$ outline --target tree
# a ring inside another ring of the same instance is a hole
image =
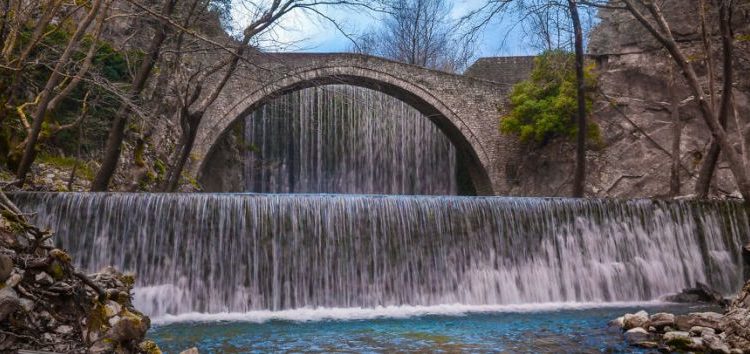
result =
[[[574,40],[575,53],[577,105],[576,119],[578,127],[577,133],[576,156],[576,161],[573,185],[573,197],[584,197],[586,162],[586,117],[587,113],[586,108],[584,66],[583,33],[576,0],[568,0],[568,5],[575,35]]]
[[[529,79],[515,85],[509,97],[511,108],[509,112],[501,118],[500,128],[503,133],[510,133],[517,134],[522,142],[532,141],[543,144],[555,137],[576,137],[579,129],[576,118],[578,107],[577,95],[578,91],[575,60],[574,54],[560,50],[553,50],[541,54],[536,57],[534,66]],[[596,83],[590,70],[585,70],[585,93],[591,93]],[[593,101],[590,94],[585,94],[585,111],[590,111]],[[597,128],[587,129],[590,138],[596,138]]]
[[[254,6],[257,10],[256,15],[243,30],[241,39],[234,49],[228,50],[229,54],[227,58],[205,69],[183,75],[185,84],[181,91],[177,94],[178,106],[177,115],[181,130],[180,138],[176,150],[169,163],[166,179],[162,187],[162,191],[176,191],[184,169],[194,145],[199,126],[207,110],[217,99],[235,73],[241,62],[245,60],[244,55],[250,48],[250,43],[277,23],[279,19],[295,10],[309,10],[320,15],[315,6],[330,4],[341,5],[360,5],[368,2],[359,0],[330,2],[311,0],[274,0],[265,7]],[[219,78],[216,84],[208,92],[204,93],[204,84],[210,78],[218,74]]]
[[[95,177],[91,187],[91,191],[106,191],[119,161],[123,142],[125,135],[125,130],[130,112],[129,106],[122,103],[117,112],[109,132],[105,148],[102,164]],[[157,23],[155,27],[155,34],[152,39],[148,49],[146,55],[133,79],[129,94],[129,99],[134,99],[138,97],[145,87],[147,81],[151,75],[154,66],[159,56],[161,48],[167,36],[167,32],[169,28],[166,18],[170,16],[174,10],[177,0],[163,0],[163,7],[161,11],[161,17],[157,19]]]
[[[576,93],[576,114],[571,118],[577,125],[576,153],[572,195],[576,197],[583,197],[585,184],[587,109],[585,93],[586,89],[586,83],[584,71],[584,27],[580,16],[578,0],[569,0],[565,3],[554,1],[530,0],[487,0],[482,7],[466,16],[462,21],[468,23],[474,23],[470,31],[476,31],[485,26],[493,17],[502,15],[504,13],[515,13],[523,19],[531,19],[531,27],[540,29],[537,40],[547,47],[554,45],[565,46],[572,44],[575,53]],[[562,23],[569,23],[570,27],[569,31],[573,34],[573,42],[562,40],[568,31],[561,26]],[[567,12],[567,19],[560,18],[563,10]]]
[[[361,36],[355,46],[354,50],[361,53],[381,56],[406,63],[431,68],[454,72],[459,70],[465,66],[471,56],[471,41],[462,41],[456,36],[450,23],[449,15],[451,7],[446,0],[384,0],[386,16],[383,22],[383,26]]]
[[[29,133],[24,143],[24,152],[16,174],[21,184],[23,184],[27,174],[36,156],[36,144],[39,137],[46,114],[54,97],[53,93],[63,76],[63,67],[68,63],[84,36],[88,28],[96,17],[106,12],[100,10],[105,0],[93,0],[92,4],[85,17],[79,24],[75,32],[69,41],[64,51],[58,60],[44,88],[39,95],[39,101],[36,105],[37,107],[33,116],[33,121],[30,128]],[[104,21],[104,17],[100,17],[99,22]]]
[[[718,19],[721,42],[722,82],[722,93],[720,103],[715,106],[711,103],[715,98],[708,97],[706,92],[712,92],[699,79],[694,65],[677,42],[663,13],[661,8],[656,2],[644,0],[618,0],[610,2],[589,2],[589,4],[607,7],[615,10],[626,11],[648,31],[670,55],[673,61],[682,72],[684,78],[700,109],[702,117],[712,134],[714,139],[726,158],[739,190],[746,202],[750,202],[750,181],[748,177],[750,158],[747,153],[748,149],[748,126],[738,127],[737,132],[741,147],[739,150],[734,148],[731,139],[732,134],[728,132],[724,124],[727,120],[732,111],[732,93],[734,40],[732,26],[732,13],[735,3],[731,0],[714,0],[713,2],[718,9]]]

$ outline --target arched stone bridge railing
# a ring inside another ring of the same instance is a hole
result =
[[[516,143],[514,138],[502,135],[498,132],[498,112],[507,94],[509,85],[441,72],[370,56],[354,54],[254,54],[236,74],[218,99],[206,113],[200,125],[189,168],[190,173],[196,178],[201,174],[206,158],[210,156],[212,149],[234,121],[247,115],[270,99],[298,89],[328,84],[350,84],[377,90],[393,96],[411,105],[433,121],[451,140],[466,163],[477,192],[484,195],[501,195],[507,193],[508,189],[505,173],[506,160],[516,151]]]

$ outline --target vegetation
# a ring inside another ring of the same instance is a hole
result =
[[[503,133],[510,134],[517,134],[523,142],[532,141],[543,144],[555,137],[563,136],[572,138],[576,136],[578,130],[574,118],[577,113],[575,59],[574,54],[559,50],[553,50],[544,53],[536,58],[530,79],[515,85],[510,96],[511,111],[501,119],[500,128]],[[593,102],[592,93],[596,83],[592,65],[585,69],[585,78],[588,94],[586,98],[587,114],[591,109]],[[598,142],[599,136],[599,130],[595,124],[591,123],[587,132],[590,142]]]

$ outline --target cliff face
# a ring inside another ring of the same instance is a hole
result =
[[[672,147],[675,124],[671,114],[672,98],[669,87],[671,78],[675,77],[674,90],[679,101],[679,118],[682,128],[680,145],[681,177],[680,195],[689,195],[693,193],[696,178],[711,139],[710,133],[679,71],[669,56],[629,13],[616,10],[601,10],[599,14],[601,22],[591,33],[589,44],[590,60],[596,63],[598,75],[598,90],[591,119],[601,127],[603,145],[588,151],[587,195],[598,197],[657,197],[668,196]],[[570,193],[574,162],[574,146],[568,142],[559,141],[540,148],[526,147],[514,166],[518,171],[513,193],[519,195],[547,196],[551,195],[564,196]],[[708,82],[707,57],[701,43],[698,0],[664,0],[663,9],[679,44],[693,62],[706,87]],[[745,39],[750,30],[750,3],[744,2],[733,12],[736,40],[734,94],[739,121],[745,124],[750,115],[750,51],[750,43]],[[711,189],[711,196],[736,195],[736,187],[726,161],[720,160]],[[715,61],[716,89],[720,96],[721,64],[721,48],[718,36],[713,36],[712,43]],[[736,135],[735,118],[731,116],[728,130]],[[708,22],[715,25],[717,21],[712,17]],[[718,34],[718,29],[712,28],[713,33]]]

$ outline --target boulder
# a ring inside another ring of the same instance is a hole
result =
[[[685,315],[676,316],[675,321],[676,327],[681,331],[688,331],[694,327],[704,327],[719,330],[721,329],[720,322],[723,316],[720,314],[713,312],[704,312],[700,313],[692,313]]]
[[[2,283],[9,279],[12,273],[13,269],[13,264],[12,260],[9,256],[4,254],[0,254],[0,283]]]
[[[193,348],[190,348],[179,353],[182,354],[199,354],[199,352],[197,348],[195,347],[191,347]]]
[[[610,327],[614,327],[622,329],[624,326],[624,316],[621,316],[609,322],[608,324]]]
[[[649,326],[654,327],[657,331],[662,330],[666,327],[673,327],[675,324],[675,315],[668,313],[658,313],[650,316]]]
[[[36,282],[42,285],[50,285],[54,283],[53,279],[50,275],[45,272],[41,272],[37,274],[36,273],[35,280]]]
[[[721,321],[721,328],[724,332],[727,344],[732,348],[740,349],[746,352],[750,352],[750,309],[740,308],[734,308],[728,312]]]
[[[729,354],[730,350],[729,346],[716,335],[704,335],[702,337],[705,349],[711,353],[716,353]]]
[[[733,301],[731,305],[732,308],[741,308],[750,309],[750,281],[748,281]],[[747,267],[750,268],[750,266]]]
[[[714,290],[705,284],[698,282],[694,288],[687,288],[682,290],[682,292],[674,295],[667,296],[665,300],[670,302],[683,303],[706,303],[717,304],[723,307],[727,306],[729,302],[718,292]]]
[[[649,320],[648,313],[644,311],[640,311],[635,314],[627,314],[623,316],[623,329],[628,330],[639,327],[643,328],[647,327]]]
[[[691,335],[698,336],[715,335],[716,331],[712,328],[703,327],[699,326],[694,326],[689,331]]]
[[[671,331],[673,332],[668,332],[663,335],[663,339],[666,344],[672,347],[682,350],[692,348],[695,344],[691,337],[689,332],[681,331]]]
[[[15,312],[21,307],[21,303],[19,298],[16,292],[10,287],[7,286],[0,289],[0,322],[4,321],[6,318]]]
[[[627,342],[634,345],[644,342],[652,341],[652,337],[650,333],[644,329],[640,327],[636,327],[626,331],[624,335]]]

